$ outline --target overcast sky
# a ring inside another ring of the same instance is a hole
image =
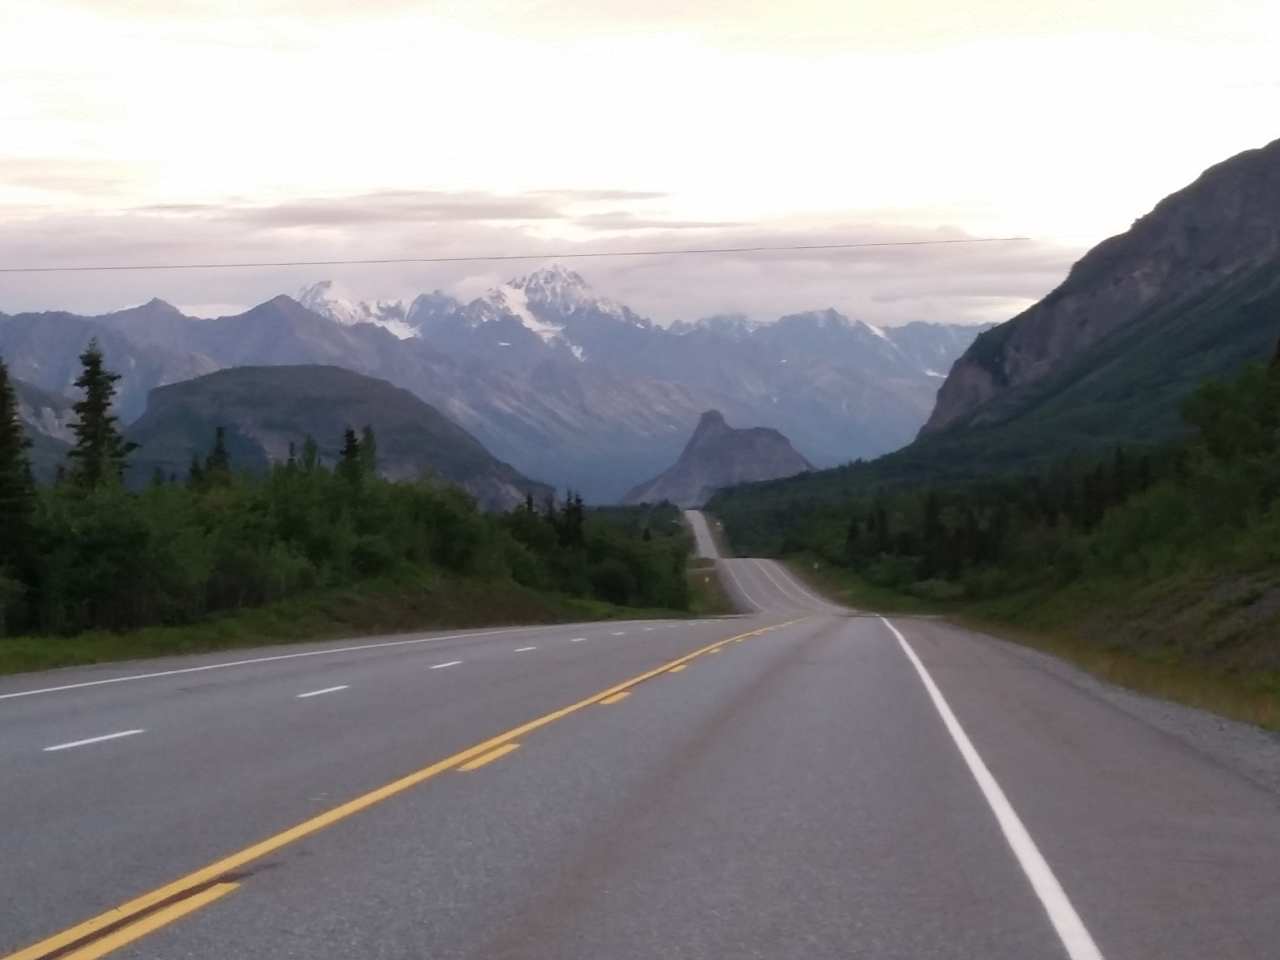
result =
[[[1030,242],[845,252],[576,261],[573,265],[601,290],[664,323],[724,311],[761,317],[830,305],[874,322],[1003,320],[1048,291],[1084,249],[1123,228],[1212,163],[1280,136],[1280,5],[1273,0],[795,0],[410,3],[397,0],[225,3],[208,0],[3,0],[0,16],[0,266],[430,256],[1025,235]],[[436,288],[469,296],[536,263],[0,276],[0,312],[52,308],[99,312],[160,296],[198,313],[228,312],[329,277],[363,298],[401,297]]]

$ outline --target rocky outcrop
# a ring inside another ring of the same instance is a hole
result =
[[[789,440],[776,430],[765,428],[736,429],[729,426],[719,411],[713,410],[704,413],[677,463],[654,479],[631,490],[624,499],[625,504],[668,501],[683,507],[701,506],[717,489],[738,484],[788,477],[812,469],[811,464],[793,448]]]
[[[1280,139],[1263,148],[1245,152],[1207,170],[1193,184],[1165,199],[1125,233],[1102,242],[1075,265],[1062,285],[1024,313],[980,336],[956,363],[939,391],[934,411],[921,431],[922,437],[965,423],[976,425],[1007,419],[1018,408],[1013,398],[1067,370],[1078,358],[1124,329],[1156,315],[1167,318],[1199,310],[1222,290],[1259,286],[1258,272],[1280,270],[1280,144]]]

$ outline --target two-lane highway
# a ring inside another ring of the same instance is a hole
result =
[[[618,958],[695,957],[1270,958],[1280,937],[1280,806],[1276,795],[995,641],[937,622],[854,614],[823,601],[784,567],[768,560],[718,560],[743,615],[707,621],[636,621],[409,635],[13,677],[0,681],[0,952],[12,958],[175,957]],[[702,552],[717,556],[703,516],[690,517]]]

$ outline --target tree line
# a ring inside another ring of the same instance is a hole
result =
[[[1082,576],[1142,576],[1174,571],[1191,562],[1258,564],[1280,561],[1280,350],[1270,366],[1252,365],[1231,381],[1205,383],[1184,402],[1182,413],[1190,431],[1186,440],[1158,448],[1114,449],[1106,458],[1068,459],[1021,475],[988,477],[949,485],[913,484],[860,490],[841,498],[807,504],[770,500],[770,490],[731,492],[712,503],[738,550],[814,554],[832,564],[851,568],[872,584],[940,598],[989,597],[1030,588],[1066,583]]]
[[[597,516],[572,492],[564,502],[527,503],[507,514],[485,514],[464,491],[429,480],[389,482],[378,475],[375,430],[346,428],[337,463],[324,465],[310,436],[264,475],[237,471],[228,452],[224,429],[217,428],[205,456],[194,456],[185,478],[157,473],[148,489],[131,492],[122,481],[133,445],[125,439],[112,407],[119,375],[106,369],[98,344],[91,342],[81,355],[73,444],[52,486],[34,484],[14,387],[0,359],[0,633],[53,634],[189,623],[218,612],[265,604],[309,591],[347,586],[363,579],[429,568],[455,575],[516,582],[527,587],[634,606],[686,609],[688,598],[684,569],[690,545],[679,525],[654,522],[640,533],[608,515]]]

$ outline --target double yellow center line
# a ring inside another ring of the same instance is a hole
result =
[[[527,722],[340,805],[105,912],[1,959],[5,960],[94,960],[235,890],[238,885],[227,880],[230,873],[451,769],[473,770],[516,749],[516,739],[598,703],[615,703],[635,686],[669,671],[678,671],[695,658],[736,642],[800,622],[800,618],[717,641],[577,702]]]

